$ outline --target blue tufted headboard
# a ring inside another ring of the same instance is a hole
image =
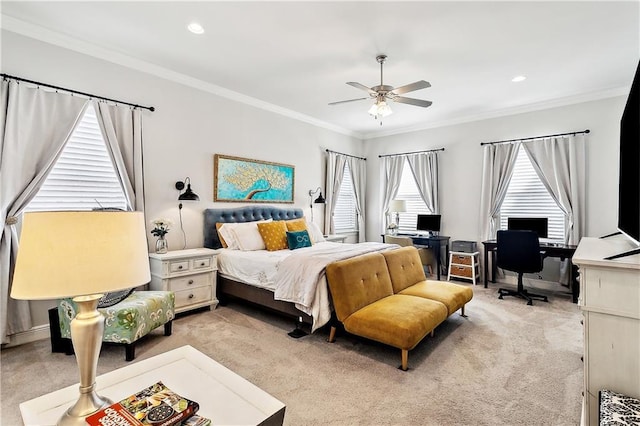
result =
[[[249,222],[268,219],[279,220],[287,220],[303,217],[303,211],[299,208],[282,208],[260,205],[262,206],[249,206],[232,208],[204,209],[204,247],[208,248],[217,249],[222,247],[219,238],[216,227],[216,223],[234,223]]]

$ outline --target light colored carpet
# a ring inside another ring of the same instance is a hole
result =
[[[578,425],[580,420],[582,379],[582,335],[579,310],[566,294],[553,294],[549,303],[537,302],[532,307],[515,298],[497,299],[497,289],[475,286],[474,298],[466,307],[467,319],[455,314],[438,327],[434,338],[428,337],[409,353],[409,372],[399,371],[400,350],[344,334],[334,344],[326,343],[328,332],[324,330],[298,340],[287,336],[293,325],[289,320],[234,303],[219,308],[182,317],[174,321],[173,336],[163,337],[161,327],[139,343],[135,362],[186,344],[191,345],[247,379],[286,404],[285,425]],[[78,382],[75,357],[50,352],[50,341],[44,340],[14,348],[4,349],[1,354],[1,425],[21,425],[18,403]],[[99,363],[98,375],[126,365],[123,348],[108,346],[103,348]]]

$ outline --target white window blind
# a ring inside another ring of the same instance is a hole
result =
[[[434,213],[427,207],[420,194],[414,177],[409,165],[408,161],[404,161],[403,172],[398,191],[395,199],[406,200],[407,211],[400,214],[399,231],[415,231],[417,223],[417,214],[429,214]],[[392,214],[391,221],[395,220],[395,214]]]
[[[500,210],[500,229],[507,229],[507,218],[512,217],[548,217],[548,238],[555,240],[564,240],[564,214],[553,199],[537,175],[525,150],[520,147],[517,157],[512,177],[504,200]]]
[[[345,169],[336,204],[333,216],[335,231],[337,233],[353,232],[358,230],[356,203],[352,180],[350,170],[348,164],[345,163]]]
[[[106,148],[105,143],[98,124],[94,108],[90,105],[73,133],[64,149],[40,190],[25,210],[30,211],[89,210],[100,207],[127,209],[126,198]]]

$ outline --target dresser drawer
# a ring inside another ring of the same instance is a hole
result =
[[[465,265],[471,265],[472,263],[472,255],[460,255],[452,254],[451,257],[451,262],[452,264]]]
[[[471,278],[473,278],[473,271],[471,266],[464,266],[456,265],[452,264],[451,266],[450,264],[450,274],[453,276]]]
[[[628,270],[624,271],[613,271],[608,269],[588,268],[583,271],[581,275],[582,290],[581,295],[584,300],[585,309],[595,311],[606,313],[614,313],[619,316],[625,316],[637,319],[640,319],[640,280],[637,272]]]
[[[173,261],[169,263],[169,268],[170,272],[179,272],[188,271],[190,266],[188,260],[182,260],[180,261]]]
[[[211,285],[211,275],[208,273],[204,273],[200,274],[197,274],[185,276],[183,277],[171,278],[169,282],[169,289],[175,292],[191,288]]]
[[[212,300],[212,286],[206,286],[204,287],[199,287],[191,289],[187,289],[175,292],[175,303],[176,309],[186,306],[200,303],[211,302]]]

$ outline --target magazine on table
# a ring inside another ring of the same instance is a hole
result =
[[[191,418],[199,410],[199,404],[175,393],[159,381],[137,393],[111,405],[87,417],[86,422],[93,426],[144,426],[148,425],[159,426],[168,426],[181,424],[203,426],[207,425],[206,419],[199,416],[193,420],[204,419],[203,423],[182,423]]]

